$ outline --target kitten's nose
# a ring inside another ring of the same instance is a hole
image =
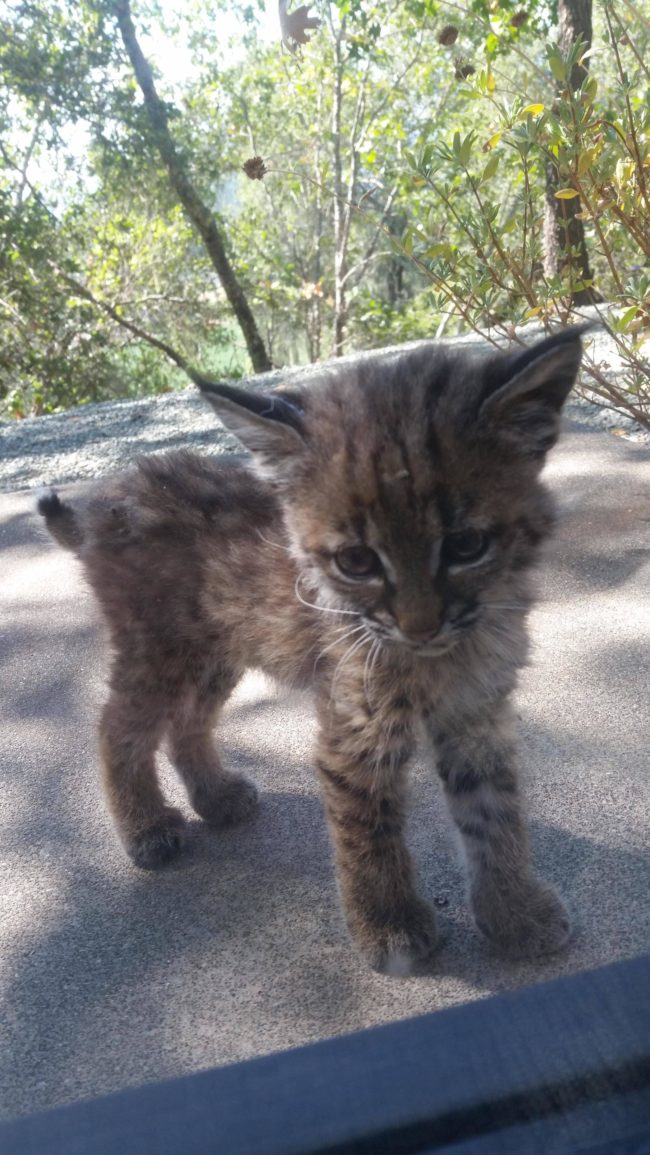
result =
[[[406,639],[416,644],[422,644],[431,640],[438,634],[441,624],[439,620],[431,621],[424,621],[420,619],[410,620],[407,618],[399,622],[401,632]]]
[[[418,571],[414,574],[409,574],[395,606],[395,614],[400,631],[406,640],[416,645],[421,645],[430,641],[437,635],[442,625],[444,613],[443,600],[436,590],[431,590],[431,579],[429,573],[422,574]]]

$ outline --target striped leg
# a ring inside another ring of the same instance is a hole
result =
[[[179,697],[169,723],[170,756],[186,786],[190,802],[196,813],[213,826],[225,826],[247,820],[256,810],[258,799],[257,788],[244,775],[227,770],[223,766],[213,738],[212,729],[217,717],[219,708],[232,688],[232,681],[224,681],[223,685],[207,693],[201,694],[194,689],[185,690]]]
[[[316,762],[336,858],[340,890],[348,926],[353,940],[373,969],[399,977],[429,969],[437,938],[433,911],[416,895],[413,868],[403,835],[406,765],[412,750],[412,739],[388,729],[377,735],[370,721],[367,728],[352,725],[341,715],[330,719],[320,732]]]
[[[154,690],[122,692],[114,688],[103,710],[99,736],[105,794],[123,844],[136,865],[145,869],[157,868],[177,855],[183,845],[185,824],[181,812],[167,805],[158,782],[155,764],[155,755],[165,728],[166,699]]]
[[[518,791],[516,767],[516,751],[508,708],[503,706],[498,714],[465,723],[462,729],[448,729],[436,735],[439,771],[451,813],[462,838],[468,868],[471,905],[478,928],[496,945],[514,957],[534,957],[559,950],[569,938],[569,924],[566,912],[555,890],[530,874],[527,834]]]

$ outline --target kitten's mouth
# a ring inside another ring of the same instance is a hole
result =
[[[453,648],[460,638],[460,633],[452,631],[441,636],[434,637],[424,642],[417,642],[407,637],[398,630],[391,630],[387,627],[378,627],[372,622],[366,622],[366,627],[371,637],[384,645],[405,650],[419,657],[428,657],[441,656]]]
[[[433,656],[439,656],[447,653],[455,647],[467,634],[479,617],[479,611],[476,607],[472,606],[460,611],[455,618],[449,619],[444,623],[439,634],[428,641],[417,646],[418,656],[428,657]]]
[[[457,643],[460,639],[460,634],[456,633],[451,633],[439,638],[432,639],[428,642],[416,644],[411,642],[406,643],[408,647],[419,657],[434,657],[441,656],[449,652]]]
[[[473,607],[464,610],[453,620],[446,620],[437,634],[424,641],[415,641],[402,633],[397,626],[393,628],[370,618],[365,618],[364,623],[369,635],[383,644],[398,647],[403,650],[407,650],[418,657],[437,657],[446,654],[457,645],[477,619],[478,611]]]

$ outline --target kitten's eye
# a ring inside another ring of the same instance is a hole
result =
[[[379,557],[372,548],[362,545],[343,547],[335,553],[335,560],[338,567],[345,576],[359,579],[379,576],[382,572],[382,564]]]
[[[478,560],[485,552],[489,543],[489,538],[486,532],[475,529],[468,529],[447,535],[444,544],[444,549],[448,562],[455,564],[469,563]]]

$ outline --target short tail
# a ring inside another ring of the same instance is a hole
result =
[[[41,493],[37,501],[37,510],[44,517],[47,528],[51,534],[63,547],[76,552],[83,543],[83,535],[72,507],[61,500],[59,496],[54,490],[50,489]]]

